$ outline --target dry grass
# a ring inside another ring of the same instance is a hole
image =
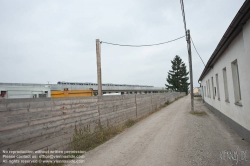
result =
[[[136,121],[129,119],[124,123],[120,125],[114,126],[108,126],[107,128],[103,128],[101,124],[99,123],[94,132],[91,132],[89,127],[85,127],[84,129],[75,129],[75,132],[73,136],[73,140],[71,144],[71,146],[73,150],[77,150],[88,151],[93,149],[103,143],[112,138],[123,131],[124,129],[133,125],[137,122]]]
[[[122,124],[114,126],[109,125],[105,128],[99,123],[93,132],[91,132],[90,127],[91,126],[87,126],[83,128],[78,128],[78,130],[75,126],[75,130],[73,135],[73,139],[70,145],[71,146],[70,150],[81,151],[87,151],[91,150],[107,141],[123,131],[127,128],[133,126],[137,121],[129,119],[130,120],[128,120]],[[49,164],[41,163],[37,163],[36,166],[61,166],[64,164],[54,163],[47,163]],[[68,154],[77,157],[82,155],[84,154],[76,153],[74,154]],[[69,160],[74,158],[66,158],[69,159]]]

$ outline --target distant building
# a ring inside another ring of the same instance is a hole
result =
[[[193,93],[198,95],[199,93],[198,87],[194,87],[196,88],[193,88]]]
[[[249,142],[250,142],[250,69],[250,4],[250,0],[246,0],[238,12],[223,36],[206,65],[199,79],[204,94],[203,97],[206,105],[218,116],[222,119],[243,138]]]
[[[4,86],[0,85],[0,99],[4,99],[23,98],[46,98],[51,97],[50,88],[49,86],[7,86],[9,85]]]
[[[97,95],[98,87],[96,83],[92,83],[84,82],[86,83],[68,82],[59,82],[56,84],[43,84],[21,83],[0,83],[0,99],[27,98],[46,98],[53,97],[51,98],[64,97],[70,97],[89,96],[90,94]],[[130,94],[137,94],[158,93],[167,93],[168,91],[163,87],[157,87],[145,85],[139,85],[117,84],[113,84],[109,83],[107,84],[102,84],[102,88],[103,94],[120,93],[121,95]],[[92,89],[93,93],[88,90]]]
[[[193,92],[194,96],[201,96],[202,95],[201,90],[201,88],[199,87],[195,87],[194,89],[193,87]]]

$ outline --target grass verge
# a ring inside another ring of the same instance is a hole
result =
[[[83,128],[79,128],[75,127],[73,137],[73,139],[70,145],[70,149],[73,151],[87,151],[91,150],[107,141],[123,131],[127,128],[132,126],[133,125],[138,121],[136,120],[129,119],[123,123],[115,126],[111,126],[107,124],[108,125],[105,129],[99,122],[95,129],[91,133],[90,127],[89,125]],[[34,165],[37,166],[61,166],[64,164],[60,163],[38,163]],[[83,155],[83,153],[73,153],[69,154],[66,155],[68,155],[76,157]],[[70,160],[75,158],[68,158],[65,160]]]
[[[204,111],[199,111],[195,110],[197,111],[190,111],[189,113],[193,115],[204,116],[205,115],[209,115]]]
[[[73,140],[71,144],[71,148],[74,150],[78,150],[87,151],[91,150],[103,143],[112,138],[116,135],[120,133],[126,128],[131,126],[137,122],[134,120],[129,119],[124,123],[119,125],[113,126],[109,126],[109,125],[105,128],[104,129],[100,123],[99,123],[97,127],[95,128],[94,132],[91,132],[89,127],[87,127],[83,129],[80,128],[78,129],[75,128],[75,132],[73,136]]]
[[[195,100],[201,101],[202,99],[202,97],[194,97],[194,101]]]

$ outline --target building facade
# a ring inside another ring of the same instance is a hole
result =
[[[0,95],[1,93],[0,99],[11,99],[28,98],[46,98],[51,97],[50,88],[51,87],[45,86],[1,86],[0,84]]]
[[[203,99],[205,103],[210,109],[212,111],[223,120],[244,139],[250,142],[250,72],[250,4],[250,0],[246,0],[226,31],[214,52],[213,53],[205,67],[199,79],[203,93]]]
[[[21,83],[0,83],[0,98],[4,99],[17,98],[43,98],[52,97],[52,98],[56,97],[71,96],[71,97],[97,95],[98,89],[98,85],[95,83],[86,83],[64,82],[58,82],[58,84],[43,84]],[[169,92],[163,87],[158,87],[143,85],[136,85],[118,84],[114,84],[108,83],[110,84],[102,84],[102,88],[103,94],[121,93],[121,95],[130,94],[137,94],[158,93],[165,93]]]

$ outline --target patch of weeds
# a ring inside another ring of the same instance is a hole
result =
[[[136,122],[135,120],[130,119],[126,121],[125,124],[126,127],[130,127],[134,125]]]
[[[119,125],[113,126],[109,125],[109,121],[107,121],[107,127],[105,128],[102,126],[100,122],[98,124],[92,133],[89,125],[88,125],[83,128],[78,128],[75,126],[73,137],[73,139],[70,145],[72,151],[87,151],[91,150],[107,141],[113,137],[120,133],[125,129],[134,125],[137,121],[138,120],[132,120],[130,119]],[[64,164],[60,163],[38,163],[34,165],[37,166],[61,166]],[[72,155],[75,157],[81,156],[83,154],[77,153],[71,153],[68,155]],[[69,159],[74,159],[72,158],[66,158]],[[29,166],[28,163],[27,166]]]
[[[195,100],[201,101],[202,99],[202,97],[194,97],[194,101]]]
[[[199,94],[194,94],[194,97],[203,97]]]
[[[114,126],[110,126],[108,122],[108,124],[106,128],[102,128],[104,127],[99,123],[98,125],[93,132],[91,132],[89,126],[88,126],[83,129],[79,128],[80,129],[75,128],[75,131],[73,136],[73,140],[71,144],[72,149],[77,151],[81,150],[84,151],[88,151],[93,149],[98,146],[107,141],[118,134],[122,132],[125,128],[130,127],[136,123],[136,121],[130,119],[125,122],[125,123],[118,125]]]
[[[165,105],[169,105],[170,103],[168,99],[165,103]]]
[[[91,146],[92,142],[92,134],[90,130],[90,127],[88,126],[83,127],[85,128],[81,128],[77,129],[76,126],[74,130],[73,139],[71,145],[74,151],[75,150],[85,150],[89,148]]]
[[[194,110],[196,111],[190,111],[189,113],[191,114],[201,116],[206,115],[208,114],[204,111],[200,111]]]

